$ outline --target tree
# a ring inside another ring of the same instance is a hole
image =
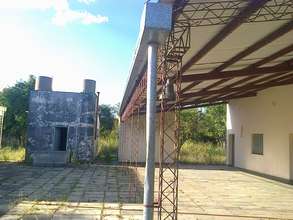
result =
[[[212,106],[200,109],[196,109],[184,110],[181,113],[181,142],[183,143],[187,140],[191,140],[199,142],[210,142],[216,144],[222,144],[225,139],[226,125],[226,109],[225,105],[218,105],[216,106]]]
[[[201,113],[198,109],[190,109],[188,110],[183,110],[181,113],[181,134],[182,142],[184,142],[186,140],[195,140],[199,139],[197,138],[199,130]]]
[[[100,129],[101,135],[106,135],[110,133],[114,127],[115,119],[116,121],[117,109],[117,105],[113,106],[109,105],[102,104],[104,105],[100,105]]]
[[[0,104],[8,108],[5,115],[4,123],[4,127],[3,131],[4,139],[13,139],[17,140],[17,144],[24,146],[26,138],[27,119],[27,115],[29,104],[29,96],[30,92],[34,87],[35,81],[35,77],[31,75],[27,81],[18,81],[14,86],[6,88],[0,93]]]
[[[206,128],[206,136],[211,142],[221,144],[224,142],[226,133],[226,105],[215,105],[217,106],[213,106],[206,108],[206,110],[204,118],[204,124]]]

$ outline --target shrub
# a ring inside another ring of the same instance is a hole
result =
[[[2,147],[4,148],[0,148],[0,161],[18,162],[23,161],[25,158],[25,148],[21,147],[16,148],[6,147]]]
[[[104,135],[100,137],[98,145],[98,159],[108,162],[110,162],[116,160],[117,160],[118,152],[118,137],[116,131],[117,130],[112,130],[108,135]]]
[[[224,164],[225,162],[225,150],[223,146],[213,144],[209,143],[199,143],[194,141],[188,140],[187,140],[182,146],[180,154],[180,161],[183,162],[188,163],[209,164]]]

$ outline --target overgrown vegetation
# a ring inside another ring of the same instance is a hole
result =
[[[118,150],[118,135],[117,135],[115,130],[113,130],[109,135],[105,135],[101,136],[99,140],[98,151],[98,156],[100,160],[107,162],[116,161],[118,160],[117,156]]]
[[[2,147],[4,148],[0,148],[0,161],[13,162],[20,162],[24,160],[25,156],[25,148],[23,147],[11,148],[13,147]]]
[[[217,144],[221,145],[225,142],[226,122],[226,105],[218,105],[216,106],[212,106],[204,108],[196,109],[183,110],[181,113],[181,133],[182,143],[188,140],[192,140],[197,142]]]
[[[24,80],[19,81],[13,86],[5,88],[0,93],[0,105],[8,108],[5,114],[4,121],[3,134],[2,145],[5,146],[17,147],[21,146],[25,146],[26,136],[27,120],[27,116],[29,101],[29,95],[30,91],[34,88],[35,80],[36,79],[31,75],[27,81],[22,81]]]
[[[101,105],[100,108],[100,137],[98,143],[98,159],[104,162],[108,162],[108,163],[119,160],[118,159],[118,121],[117,116],[118,108],[118,104],[114,106],[108,105]]]
[[[224,145],[226,128],[225,127],[226,121],[225,117],[226,113],[226,109],[225,105],[220,105],[199,109],[185,110],[181,112],[181,141],[182,145],[180,155],[180,161],[186,163],[215,164],[223,164],[225,161],[225,150]],[[100,135],[98,147],[98,159],[107,162],[112,162],[117,160],[118,150],[118,121],[116,117],[118,110],[117,106],[103,105],[99,107],[101,111],[100,117],[101,121]]]
[[[215,145],[211,143],[199,143],[194,141],[188,140],[187,139],[182,146],[180,154],[180,161],[186,163],[208,164],[223,164],[225,161],[225,151],[222,145]]]
[[[225,162],[225,150],[224,145],[226,133],[226,109],[225,105],[219,105],[199,109],[185,110],[181,112],[181,141],[182,145],[180,155],[180,161],[188,163],[215,164],[220,164]]]

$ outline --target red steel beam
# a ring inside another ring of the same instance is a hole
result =
[[[248,18],[255,12],[269,1],[267,0],[250,0],[248,4],[244,9],[240,11],[238,15],[236,16],[221,29],[220,32],[215,35],[201,50],[197,53],[182,67],[182,71],[183,73],[187,70],[195,63],[198,61],[216,46],[225,38],[236,29]]]
[[[291,52],[293,51],[293,44],[290,45],[280,50],[275,53],[274,53],[263,59],[251,65],[250,64],[250,68],[257,67],[261,66],[270,62]]]
[[[197,99],[193,101],[181,103],[182,107],[182,109],[194,108],[207,106],[221,104],[227,103],[229,100],[243,98],[252,97],[256,96],[259,91],[266,89],[270,87],[277,86],[293,84],[293,74],[283,76],[276,78],[277,74],[274,74],[274,76],[264,77],[267,79],[265,80],[271,79],[265,83],[257,86],[255,86],[255,84],[260,82],[265,79],[260,79],[250,83],[244,86],[238,91],[236,93],[232,92],[227,94],[228,91],[222,92],[219,96],[208,98],[204,100],[200,99]],[[270,78],[275,78],[273,80]],[[250,88],[254,88],[252,89],[250,91]],[[284,74],[286,73],[282,73],[282,75]]]
[[[142,99],[144,94],[146,90],[147,80],[146,74],[144,74],[139,84],[136,88],[129,102],[124,110],[122,115],[121,120],[124,121],[132,114],[135,108],[135,106],[139,106],[140,102],[140,99]]]
[[[293,77],[292,74],[283,76],[283,75],[288,73],[289,72],[284,72],[282,73],[274,74],[270,76],[265,77],[254,81],[247,84],[245,84],[245,86],[249,86],[257,84],[261,82],[265,83],[270,82],[279,82],[279,81],[291,79]],[[215,97],[211,97],[214,98],[220,98],[218,99],[224,98],[231,95],[240,95],[244,93],[247,93],[248,91],[246,87],[245,89],[239,90],[240,91],[230,93],[224,92],[220,94]],[[260,90],[257,88],[254,89],[251,89],[249,92],[256,92]],[[228,85],[227,87],[222,88],[222,89],[226,88],[227,89],[232,88],[232,85]],[[198,99],[196,100],[198,101],[203,101],[210,98],[203,99],[202,98]]]
[[[274,74],[257,80],[249,83],[249,85],[253,83],[263,82],[269,79],[274,78],[280,75],[282,75],[289,72],[293,70],[293,59],[288,60],[280,64],[274,65],[276,66],[270,67],[274,70],[277,70],[279,66],[280,67],[289,67],[282,70],[285,70],[280,72],[278,71],[274,71],[278,74]],[[256,75],[256,76],[252,74],[252,76],[249,76],[243,79],[241,79],[235,82],[228,85],[221,89],[227,88],[230,88],[244,83],[251,80],[260,75]],[[257,62],[257,63],[253,64],[246,68],[244,70],[250,69],[250,66],[256,66],[258,62],[260,65],[261,63],[264,64],[264,60],[269,60],[266,58],[262,60]],[[198,99],[200,99],[201,100],[210,95],[206,95]],[[207,91],[205,90],[200,90],[203,91]],[[226,80],[226,81],[230,79],[230,78]],[[270,73],[272,73],[271,71]]]
[[[240,95],[232,95],[228,97],[220,99],[213,99],[203,102],[193,101],[195,102],[189,102],[185,104],[180,108],[182,109],[186,109],[197,108],[210,106],[223,104],[227,104],[229,100],[236,99],[246,98],[250,97],[254,97],[258,94],[254,92],[250,92]]]
[[[229,102],[223,101],[224,102],[220,101],[218,102],[203,104],[198,105],[198,104],[187,106],[185,106],[181,107],[182,110],[194,108],[199,108],[218,105],[225,104],[226,104]]]
[[[227,61],[210,72],[208,73],[216,73],[221,71],[238,61],[252,53],[263,47],[268,44],[292,30],[293,26],[293,20],[291,21],[286,23],[276,30],[266,36],[252,45],[246,49],[237,54],[233,57]],[[203,89],[207,90],[214,87],[219,85],[227,81],[226,79],[223,79]],[[182,90],[183,93],[189,90],[194,87],[194,86],[200,84],[197,82],[193,82]]]
[[[280,67],[290,67],[288,68],[283,68],[284,72],[279,72],[280,75],[290,71],[293,70],[293,65],[292,67],[293,59],[291,59],[289,60],[284,62],[280,64],[278,64],[272,67],[269,67],[273,70],[275,70],[279,68]],[[255,78],[255,75],[251,76],[249,76],[243,79],[241,79],[233,83],[228,85],[220,89],[228,89],[234,86],[236,86],[244,83],[251,80],[251,79]],[[261,82],[275,77],[276,74],[275,74],[273,76],[271,75],[249,83],[248,85],[253,85],[251,84]],[[198,101],[201,100],[206,97],[210,96],[210,94],[205,91],[207,90],[200,90],[201,93],[202,91],[203,96],[197,99]],[[255,63],[244,69],[245,70],[249,70],[250,68],[250,66],[256,66],[256,63]],[[264,64],[263,60],[269,60],[266,58],[262,60],[257,62],[257,63],[261,63]],[[189,98],[181,96],[183,97],[181,101],[183,102],[184,101]],[[271,71],[270,73],[272,73]],[[188,92],[187,94],[189,94]]]
[[[288,84],[286,80],[285,82],[269,82],[258,85],[246,85],[238,87],[228,88],[223,88],[215,90],[204,91],[200,91],[191,93],[184,94],[183,93],[182,98],[188,98],[200,96],[205,95],[214,95],[229,92],[235,92],[254,89],[258,90],[259,89],[271,87],[284,85],[291,84],[293,81],[292,79],[287,81],[289,82]]]
[[[253,75],[257,75],[271,73],[271,70],[272,72],[274,68],[270,67],[259,68],[259,70],[257,67],[261,66],[278,58],[284,55],[293,51],[293,44],[290,45],[269,56],[253,64],[252,64],[245,68],[240,70],[225,71],[221,71],[216,73],[203,73],[197,74],[183,75],[182,78],[182,82],[187,82],[199,80],[220,79],[227,78],[231,78],[239,76]],[[280,71],[277,69],[282,69],[282,67],[276,67],[276,71]],[[287,68],[285,64],[283,68]]]
[[[241,98],[248,97],[252,97],[257,95],[257,93],[255,92],[247,92],[247,93],[239,95],[231,94],[224,98],[216,98],[218,97],[207,99],[209,100],[201,100],[203,101],[196,100],[188,102],[182,103],[183,107],[185,106],[196,105],[200,105],[210,102],[222,102],[227,101],[231,99]]]
[[[265,82],[277,82],[290,79],[292,78],[292,74],[288,72],[284,72],[282,73],[274,74],[270,76],[259,79],[249,83],[250,84],[245,84],[247,85],[256,84],[264,81]],[[236,93],[236,94],[240,94],[244,92],[248,92],[246,90],[242,90],[241,92],[241,90]],[[250,91],[259,91],[254,89],[253,89]]]
[[[219,96],[210,98],[203,100],[196,100],[192,102],[184,103],[183,105],[183,109],[187,104],[187,106],[192,105],[193,107],[197,107],[200,105],[204,105],[202,104],[208,105],[207,103],[223,102],[227,102],[232,99],[236,99],[243,98],[252,97],[256,96],[259,91],[266,89],[270,87],[278,86],[287,85],[293,84],[293,76],[291,75],[290,77],[286,77],[289,79],[279,82],[271,82],[267,83],[264,85],[260,85],[256,87],[254,85],[254,89],[250,91],[248,90],[250,90],[247,86],[246,88],[241,91],[243,92],[232,94],[228,94],[223,97],[224,96]]]
[[[224,63],[218,67],[213,70],[214,73],[221,71],[230,66],[236,62],[247,56],[266,45],[270,43],[276,39],[282,36],[292,30],[293,26],[293,20],[283,25],[275,31],[274,31],[265,37],[246,49],[241,52]]]
[[[199,74],[187,75],[182,76],[182,82],[200,81],[209,80],[213,80],[222,79],[226,81],[236,77],[247,76],[251,76],[256,77],[260,75],[262,75],[281,72],[288,71],[292,70],[293,66],[293,62],[289,63],[282,63],[282,65],[270,66],[271,67],[253,68],[245,68],[240,70],[224,71],[217,73],[214,74],[208,73]]]

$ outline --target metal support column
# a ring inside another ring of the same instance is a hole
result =
[[[145,172],[144,195],[144,205],[143,220],[153,220],[154,202],[154,187],[155,165],[155,136],[156,128],[155,124],[156,106],[156,100],[157,94],[156,96],[157,76],[157,57],[158,45],[155,43],[150,43],[148,46],[148,53],[147,76],[147,95],[146,118],[146,165]]]

